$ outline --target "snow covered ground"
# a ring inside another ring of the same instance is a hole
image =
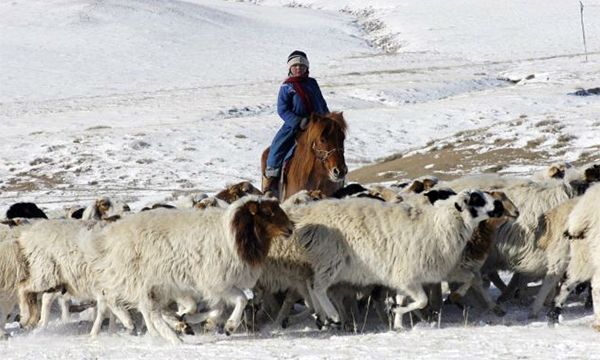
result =
[[[128,200],[134,211],[151,202],[173,200],[189,192],[213,193],[231,183],[247,180],[260,185],[260,155],[281,124],[274,106],[279,85],[285,77],[287,55],[296,48],[308,52],[312,75],[318,79],[331,110],[343,110],[349,126],[345,155],[351,171],[390,155],[418,150],[431,143],[455,141],[467,130],[493,129],[480,141],[481,151],[503,146],[544,151],[548,156],[542,164],[507,163],[504,171],[526,176],[556,161],[600,160],[600,96],[574,96],[575,91],[600,87],[600,0],[583,1],[587,59],[584,50],[579,0],[517,0],[501,2],[486,0],[371,0],[298,0],[228,1],[206,0],[0,0],[0,213],[16,201],[33,201],[57,216],[66,207],[106,195]],[[547,328],[544,319],[528,321],[523,307],[512,303],[504,319],[483,316],[464,325],[460,314],[449,314],[441,329],[421,323],[412,331],[397,333],[373,327],[361,335],[317,331],[310,321],[283,331],[262,330],[259,334],[238,333],[230,337],[208,334],[185,339],[185,345],[174,347],[152,337],[103,334],[95,340],[87,337],[88,323],[53,324],[49,329],[24,334],[9,324],[12,339],[0,342],[1,359],[105,359],[232,358],[375,359],[379,358],[442,359],[595,359],[600,351],[599,335],[589,328],[593,316],[575,299],[559,328]]]

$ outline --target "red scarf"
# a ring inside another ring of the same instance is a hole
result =
[[[289,76],[283,83],[292,83],[296,92],[298,93],[303,104],[309,115],[312,113],[312,108],[310,100],[308,96],[301,83],[308,79],[308,76]]]

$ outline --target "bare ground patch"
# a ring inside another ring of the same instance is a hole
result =
[[[488,149],[489,145],[479,145],[477,141],[457,141],[453,143],[448,143],[441,147],[427,147],[405,154],[399,154],[377,163],[350,172],[348,176],[348,182],[373,183],[396,181],[402,181],[427,175],[436,177],[442,180],[450,180],[470,174],[479,173],[492,173],[504,170],[511,166],[545,166],[563,160],[558,153],[551,154],[546,151],[536,149],[536,144],[529,144],[525,147],[512,147],[504,142],[494,149]],[[600,153],[600,146],[596,146],[571,164],[578,166],[597,160]]]
[[[29,171],[16,174],[14,176],[7,179],[4,184],[0,185],[0,193],[5,192],[16,192],[25,193],[38,190],[51,189],[55,188],[58,186],[65,185],[66,181],[64,176],[65,172],[60,172],[56,173],[51,176],[48,176],[44,174],[38,174],[34,171]]]

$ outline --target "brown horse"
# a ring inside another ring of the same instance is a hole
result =
[[[296,139],[296,148],[293,155],[284,168],[280,188],[280,200],[284,200],[301,190],[320,190],[326,198],[343,186],[348,169],[345,163],[344,152],[344,143],[347,126],[342,112],[334,112],[323,115],[313,113],[305,131],[299,132]],[[263,152],[261,164],[262,173],[264,174],[269,147]]]

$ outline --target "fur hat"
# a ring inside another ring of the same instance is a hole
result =
[[[305,53],[301,51],[297,50],[294,50],[288,57],[287,65],[289,70],[293,65],[300,64],[305,65],[308,69],[309,65],[309,62],[307,57]]]

